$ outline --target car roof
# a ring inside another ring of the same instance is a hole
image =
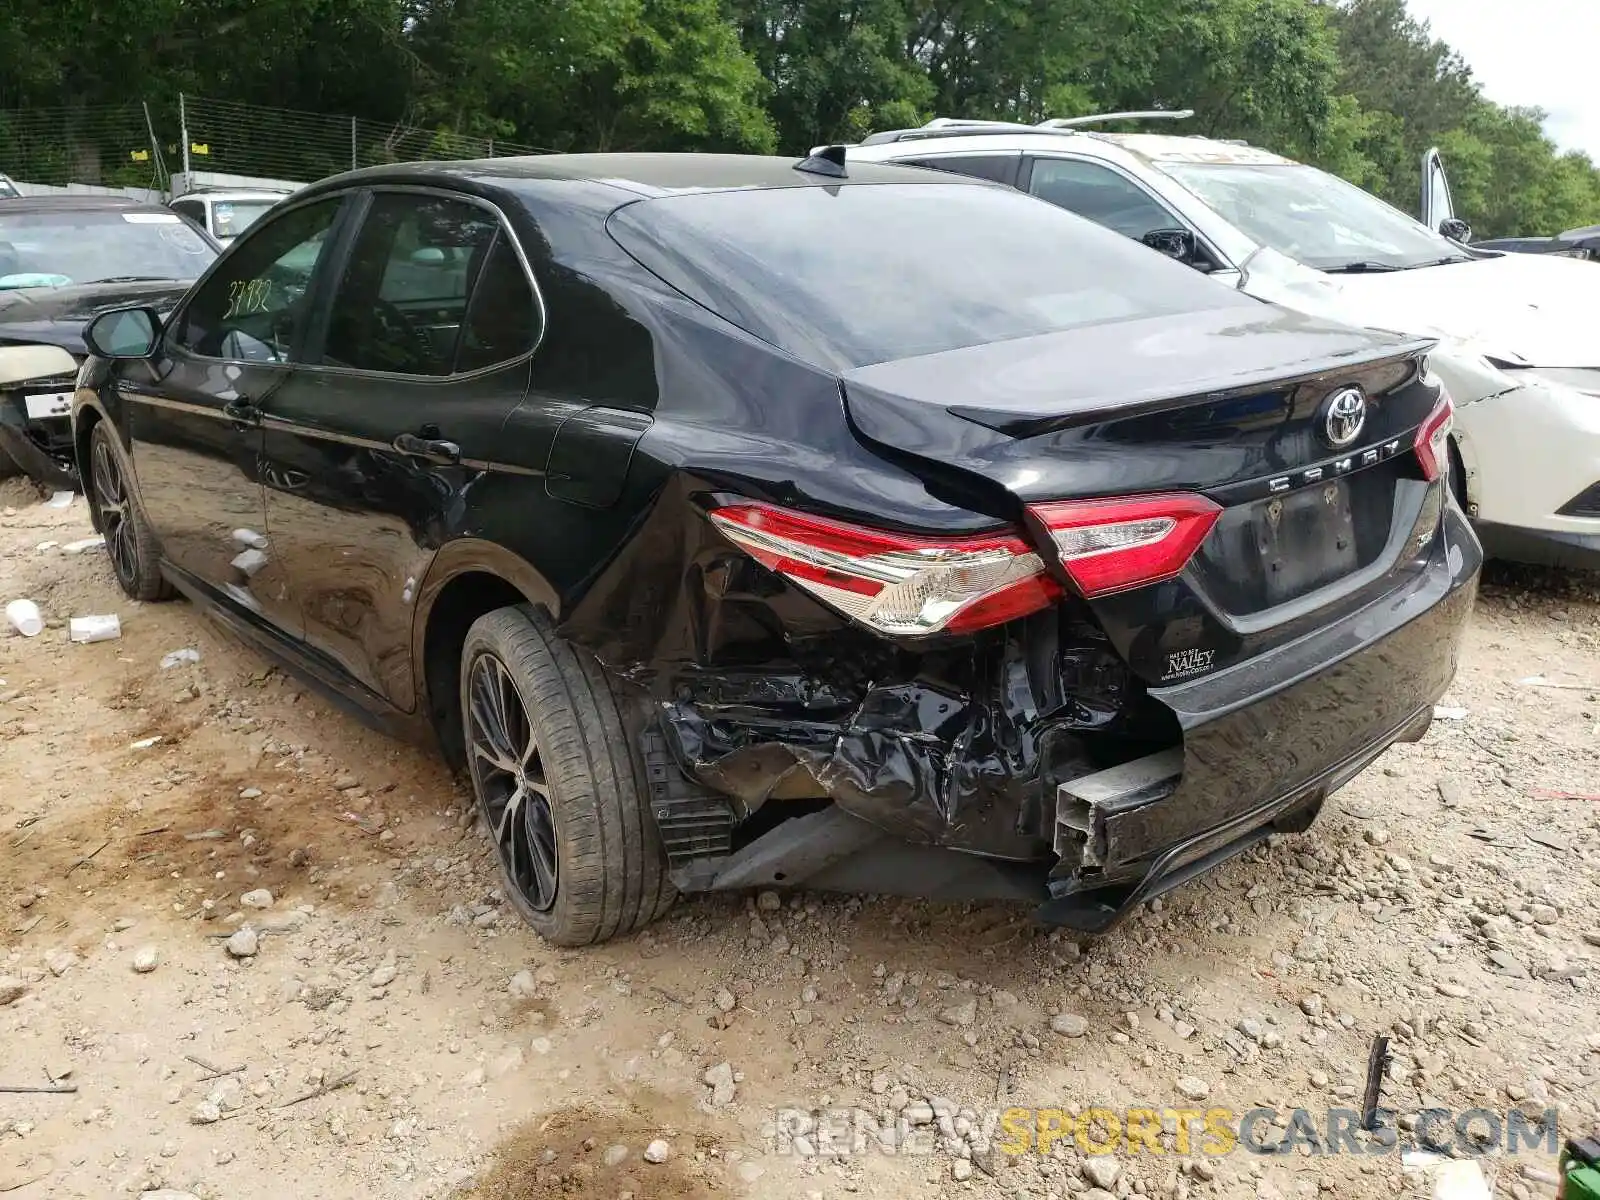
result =
[[[980,133],[970,129],[941,136],[934,134],[898,141],[883,141],[850,148],[851,161],[891,161],[955,149],[965,153],[1007,153],[1044,149],[1067,149],[1112,158],[1118,149],[1152,164],[1192,162],[1261,165],[1294,165],[1293,160],[1244,143],[1201,136],[1023,128]]]
[[[29,195],[7,198],[3,212],[13,214],[21,212],[54,211],[133,211],[162,212],[166,211],[163,205],[131,198],[88,194],[56,194],[52,195]]]
[[[292,191],[269,189],[194,189],[173,197],[171,202],[186,200],[236,201],[243,200],[282,199],[292,194]]]
[[[583,181],[608,185],[641,196],[655,197],[683,192],[830,186],[845,184],[963,184],[993,186],[982,181],[925,172],[887,164],[850,163],[845,178],[794,169],[800,160],[788,157],[727,154],[666,153],[596,153],[549,155],[387,165],[343,173],[315,184],[305,194],[362,184],[471,181],[477,185],[515,190],[520,181]]]

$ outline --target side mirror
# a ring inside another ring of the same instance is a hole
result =
[[[161,320],[152,309],[141,307],[109,310],[93,318],[85,327],[84,340],[91,353],[97,357],[114,360],[131,360],[148,359],[154,355],[161,334]]]
[[[1142,236],[1141,243],[1185,264],[1193,264],[1199,257],[1198,244],[1193,233],[1186,229],[1155,229]]]
[[[1439,229],[1441,235],[1451,240],[1464,244],[1470,242],[1472,237],[1472,229],[1468,223],[1458,218],[1447,218],[1441,222]]]

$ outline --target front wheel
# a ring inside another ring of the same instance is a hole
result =
[[[484,615],[468,631],[461,660],[460,704],[471,778],[483,819],[497,851],[506,892],[519,914],[545,939],[567,947],[601,942],[643,926],[667,909],[674,898],[659,837],[650,813],[642,758],[629,739],[614,689],[598,664],[558,637],[543,614],[529,606],[514,606]]]
[[[167,599],[174,593],[159,570],[159,547],[131,486],[130,471],[112,428],[102,419],[91,431],[89,463],[90,478],[86,482],[86,493],[94,509],[95,525],[103,536],[116,578],[126,595],[135,600],[148,601]]]

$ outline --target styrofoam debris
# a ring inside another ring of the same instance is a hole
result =
[[[1430,1170],[1434,1181],[1433,1194],[1434,1200],[1492,1200],[1492,1193],[1484,1177],[1480,1163],[1474,1159],[1452,1159],[1441,1163]]]
[[[1436,720],[1457,721],[1465,720],[1469,714],[1469,710],[1464,707],[1456,707],[1435,705],[1433,715]]]
[[[121,635],[120,620],[116,614],[99,614],[71,618],[69,625],[69,634],[71,642],[83,644],[119,639]]]
[[[5,614],[9,625],[24,637],[35,637],[44,629],[43,618],[37,606],[32,600],[18,599],[8,603],[5,608]]]
[[[268,547],[269,543],[266,536],[250,529],[241,528],[233,531],[232,538],[238,544],[251,549],[265,551]]]
[[[71,491],[55,491],[46,503],[47,507],[54,509],[63,509],[69,507],[73,500],[75,493]]]
[[[137,750],[149,749],[162,741],[161,735],[157,735],[135,741],[130,744],[130,749]]]
[[[248,576],[252,576],[263,568],[268,563],[268,555],[257,549],[247,549],[233,559],[231,565]]]
[[[184,663],[194,663],[200,661],[201,656],[198,650],[191,648],[184,648],[169,653],[162,658],[160,665],[162,670],[170,669]]]
[[[88,550],[104,546],[104,538],[100,534],[95,536],[68,543],[61,547],[64,553],[74,555],[81,554]]]

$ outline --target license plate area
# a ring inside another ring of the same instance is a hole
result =
[[[30,420],[39,420],[70,416],[72,392],[58,392],[56,393],[41,393],[24,396],[26,413]]]
[[[1348,480],[1337,479],[1254,503],[1250,523],[1259,556],[1263,597],[1269,606],[1284,603],[1357,571],[1360,563]]]

